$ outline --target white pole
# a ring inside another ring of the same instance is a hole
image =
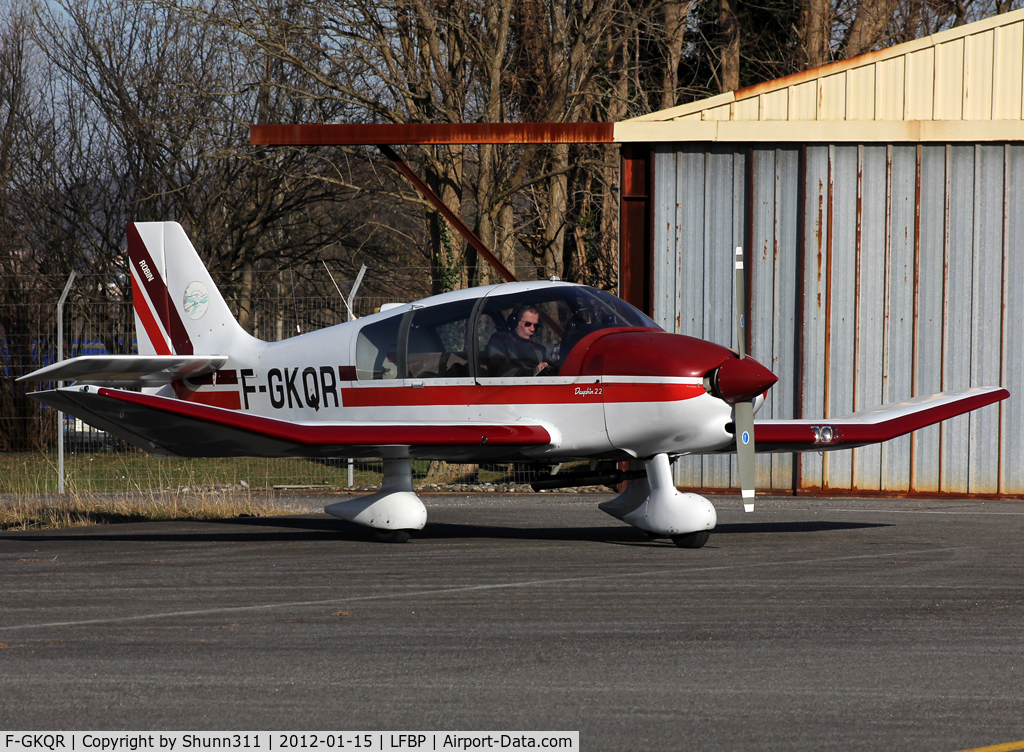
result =
[[[355,317],[353,313],[352,304],[367,268],[366,264],[363,264],[350,291],[346,305],[348,309],[348,321],[352,321]],[[348,487],[354,486],[354,461],[350,458],[348,461]]]
[[[57,356],[58,362],[63,361],[63,306],[77,272],[72,270],[57,304]],[[63,413],[58,410],[58,494],[63,495],[65,491],[64,448],[64,436]],[[58,389],[64,386],[64,381],[58,381]]]

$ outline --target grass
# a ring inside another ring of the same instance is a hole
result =
[[[0,454],[0,494],[10,498],[0,502],[0,530],[24,530],[144,521],[217,519],[293,513],[273,506],[273,495],[253,494],[252,490],[280,485],[346,487],[348,482],[347,463],[326,464],[297,459],[220,458],[194,459],[156,457],[135,451],[72,454],[65,456],[65,495],[57,496],[57,453]],[[366,463],[356,463],[355,486],[373,486],[380,483],[380,472]]]
[[[249,494],[172,494],[144,498],[133,496],[121,498],[87,497],[72,495],[53,500],[44,498],[20,498],[9,504],[0,506],[0,530],[28,530],[61,528],[133,522],[177,520],[205,520],[238,517],[254,517],[295,513],[256,500]]]
[[[68,453],[65,458],[65,495],[57,496],[57,452],[44,453],[0,454],[0,495],[9,499],[0,499],[0,530],[25,530],[142,521],[222,519],[243,516],[264,516],[294,512],[273,506],[273,494],[252,493],[258,490],[286,486],[327,489],[348,487],[347,461],[322,462],[297,459],[227,458],[188,459],[150,456],[137,450],[112,452]],[[482,483],[508,483],[511,479],[507,465],[482,467],[468,478],[463,476],[466,466],[413,461],[413,471],[421,484]],[[381,480],[381,463],[356,461],[354,488],[377,488]]]
[[[271,488],[277,485],[296,485],[342,487],[348,486],[348,467],[344,462],[328,464],[299,459],[220,458],[189,459],[151,456],[137,451],[72,454],[65,455],[65,485],[69,492],[86,493],[137,492],[142,491],[239,485],[243,483],[251,488]],[[0,493],[25,494],[56,493],[58,477],[56,452],[36,453],[0,454]],[[375,485],[380,482],[379,464],[356,463],[355,486]]]
[[[189,458],[157,457],[131,449],[113,452],[66,453],[65,458],[65,488],[68,493],[92,494],[190,489],[210,489],[240,485],[253,489],[270,489],[276,486],[297,486],[343,488],[348,486],[347,461],[314,461],[303,459],[235,458]],[[43,452],[0,454],[0,494],[41,494],[56,493],[58,489],[57,451]],[[413,461],[413,472],[418,482],[451,483],[461,481],[459,465],[435,467],[429,474],[430,462]],[[353,486],[357,488],[376,487],[381,481],[381,462],[356,460]],[[504,483],[510,480],[506,465],[480,468],[473,480],[482,483]]]

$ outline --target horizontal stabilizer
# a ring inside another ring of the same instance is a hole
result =
[[[946,392],[907,400],[861,411],[835,419],[801,420],[755,420],[755,440],[757,452],[784,452],[823,451],[852,448],[882,442],[997,402],[1010,396],[1006,389],[995,387],[982,387],[955,392]]]
[[[32,393],[30,397],[65,412],[149,452],[187,457],[231,457],[242,456],[328,458],[333,457],[408,457],[428,459],[512,457],[525,448],[553,445],[560,441],[556,429],[540,423],[483,424],[470,422],[368,423],[296,423],[165,397],[100,387],[84,386]]]
[[[184,356],[176,355],[88,355],[69,359],[44,367],[18,379],[19,382],[62,381],[82,381],[101,386],[128,387],[150,387],[164,385],[180,379],[195,378],[217,371],[227,362],[228,357],[223,355]]]

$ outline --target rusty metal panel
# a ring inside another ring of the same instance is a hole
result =
[[[656,159],[657,316],[668,328],[733,346],[731,247],[745,244],[751,277],[751,352],[781,377],[759,417],[770,418],[836,416],[917,395],[1000,383],[1016,395],[1024,392],[1024,255],[1011,252],[1024,232],[1024,147],[1013,145],[826,145],[807,147],[801,175],[800,150],[693,145],[659,149]],[[1024,444],[1017,430],[1024,420],[1024,400],[1012,400],[884,444],[851,451],[801,455],[800,489],[1021,494],[1024,490]],[[731,457],[681,458],[675,471],[678,484],[691,487],[726,488],[736,485]],[[758,457],[758,486],[780,490],[793,486],[792,456]],[[797,348],[796,305],[802,291],[802,341]]]
[[[945,284],[947,277],[946,253],[947,247],[945,236],[948,225],[947,188],[947,146],[925,145],[920,147],[920,191],[918,205],[919,224],[917,264],[917,292],[916,331],[913,360],[915,396],[937,393],[942,390],[943,333],[943,311]],[[940,463],[940,426],[931,426],[913,433],[913,463],[912,482],[914,491],[932,493],[939,491]]]
[[[1003,280],[1004,314],[1002,350],[1001,383],[1011,391],[1011,398],[1002,402],[1000,480],[1002,493],[1019,495],[1024,493],[1024,366],[1024,260],[1024,253],[1020,253],[1020,239],[1024,237],[1024,145],[1007,146],[1007,166],[1004,186],[1005,226],[1003,245],[1005,275]]]
[[[651,151],[648,144],[625,144],[620,151],[620,227],[619,252],[620,259],[619,296],[646,313],[651,314],[652,283],[651,251],[653,240],[652,216],[651,177],[653,171]]]
[[[673,213],[677,225],[675,232],[677,245],[675,249],[677,276],[672,282],[677,291],[673,304],[679,313],[676,322],[668,321],[667,330],[698,337],[703,337],[706,304],[704,284],[693,284],[691,280],[704,280],[705,153],[701,146],[687,145],[676,150],[673,170],[674,186],[665,185],[663,190],[670,191],[676,207]],[[675,464],[675,483],[690,488],[704,488],[704,458],[699,456],[681,457]]]
[[[613,123],[421,123],[417,124],[276,124],[251,125],[250,130],[250,143],[260,145],[308,145],[445,144],[517,143],[613,143]]]
[[[780,376],[780,382],[771,390],[757,417],[762,418],[774,417],[772,409],[775,390],[781,385],[782,377],[773,367],[773,321],[776,278],[775,255],[775,230],[777,203],[776,154],[774,149],[755,149],[751,156],[751,194],[749,206],[750,228],[748,232],[749,245],[745,250],[745,261],[748,268],[750,317],[749,321],[750,355]],[[755,482],[758,488],[771,488],[772,456],[759,455],[755,464]]]
[[[677,302],[680,288],[679,245],[680,222],[677,213],[678,201],[677,196],[676,151],[665,145],[657,145],[654,149],[653,159],[655,179],[653,201],[654,220],[653,227],[653,307],[654,321],[668,331],[678,331],[679,312]]]
[[[975,152],[973,258],[971,328],[971,351],[962,355],[971,359],[971,387],[998,384],[1000,380],[1003,253],[1003,196],[1005,153],[1003,145],[976,145]],[[969,437],[970,455],[968,488],[971,493],[998,493],[999,457],[999,404],[971,412]]]
[[[677,200],[680,205],[680,275],[676,282],[681,288],[680,300],[681,322],[677,332],[703,338],[705,330],[705,316],[709,303],[706,287],[702,284],[705,277],[705,154],[702,148],[689,147],[680,151],[677,156]],[[694,279],[702,282],[693,284]]]
[[[859,225],[859,193],[860,148],[856,146],[830,146],[830,173],[832,177],[831,228],[829,243],[829,288],[832,294],[827,302],[829,323],[826,356],[827,381],[825,385],[826,417],[838,417],[854,412],[855,337],[857,258],[857,245]],[[826,453],[824,460],[825,488],[844,489],[852,488],[853,450]]]
[[[913,366],[912,357],[914,350],[915,253],[917,190],[917,150],[915,146],[900,145],[888,147],[888,178],[886,290],[884,323],[882,403],[906,400],[913,396]],[[911,437],[905,436],[882,444],[882,490],[905,491],[910,489]]]
[[[781,419],[791,419],[795,417],[794,409],[797,391],[796,338],[797,269],[799,249],[797,232],[800,158],[798,148],[780,148],[775,151],[775,208],[773,256],[770,262],[774,268],[773,308],[771,321],[772,355],[770,366],[773,372],[786,376],[769,393],[771,400],[766,417]],[[771,489],[789,489],[793,487],[793,454],[771,454]]]
[[[805,191],[803,264],[804,268],[804,331],[802,371],[803,381],[801,415],[796,417],[819,417],[825,415],[826,351],[826,338],[829,271],[827,245],[830,234],[830,171],[829,148],[825,146],[809,146],[806,153],[805,176]],[[806,453],[800,456],[800,486],[806,488],[821,488],[823,484],[823,455],[819,453]]]
[[[858,269],[855,283],[857,288],[856,345],[854,388],[855,410],[863,410],[882,404],[883,353],[886,277],[886,227],[887,147],[879,145],[862,146],[859,195],[860,214],[857,251]],[[857,488],[865,490],[878,490],[881,483],[881,445],[870,445],[854,450],[853,481]]]
[[[949,180],[947,253],[948,265],[945,301],[944,305],[943,390],[965,389],[971,386],[972,302],[974,265],[973,259],[975,149],[974,145],[952,145],[948,153]],[[941,492],[967,493],[969,472],[969,416],[965,415],[944,422],[942,428],[942,445],[940,475]]]
[[[994,34],[992,30],[983,32],[965,37],[964,79],[963,86],[963,119],[968,120],[992,120],[993,65]]]

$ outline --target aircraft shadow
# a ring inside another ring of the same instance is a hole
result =
[[[362,526],[326,516],[297,515],[284,517],[233,518],[206,520],[201,523],[211,526],[210,532],[129,532],[127,524],[115,533],[97,533],[95,527],[36,533],[0,533],[0,539],[40,542],[50,541],[185,542],[263,542],[272,543],[328,541],[376,542],[372,531]],[[643,532],[629,526],[534,527],[495,526],[466,523],[430,522],[423,531],[414,532],[414,540],[452,540],[463,539],[584,541],[623,545],[664,545],[668,539],[653,540]],[[811,533],[885,527],[889,524],[815,520],[811,521],[734,523],[718,525],[712,535]],[[224,529],[230,524],[234,530]],[[161,522],[157,525],[174,525]]]

